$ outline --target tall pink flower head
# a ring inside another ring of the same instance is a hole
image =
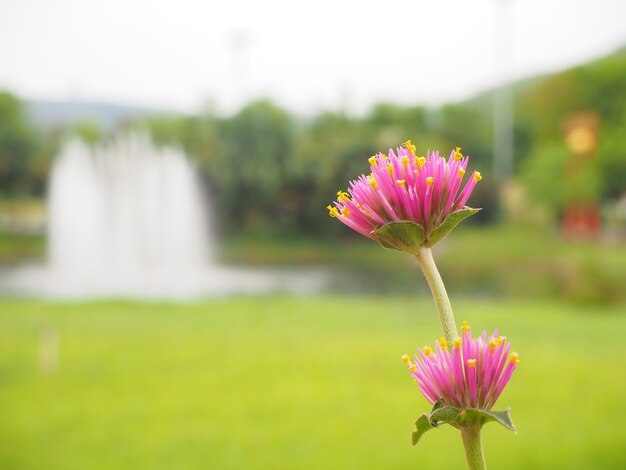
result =
[[[488,411],[493,407],[520,362],[517,353],[510,351],[511,345],[507,342],[505,337],[499,336],[497,329],[489,338],[484,331],[481,336],[473,339],[467,322],[463,322],[463,333],[462,338],[455,339],[450,350],[442,337],[434,352],[428,345],[417,351],[413,364],[407,354],[402,358],[422,393],[429,402],[433,404],[437,402],[461,409],[473,409]]]
[[[461,190],[469,158],[462,155],[459,148],[454,149],[447,160],[439,155],[439,151],[429,152],[424,156],[416,156],[416,148],[409,140],[394,152],[391,148],[388,155],[379,153],[369,158],[371,175],[362,175],[350,183],[347,193],[339,190],[337,201],[327,207],[330,215],[361,234],[379,241],[386,246],[390,231],[380,231],[384,226],[394,227],[393,236],[397,238],[397,226],[405,233],[408,227],[416,244],[431,246],[444,236],[460,221],[479,210],[465,206],[477,182],[483,179],[478,171],[474,171]],[[388,247],[408,251],[403,245],[399,247],[392,241]]]

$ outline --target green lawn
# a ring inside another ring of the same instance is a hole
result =
[[[302,298],[267,297],[209,301],[179,305],[114,302],[84,303],[52,303],[0,300],[0,468],[92,469],[103,468],[298,468],[373,468],[463,468],[464,458],[459,433],[448,425],[426,435],[417,448],[409,446],[413,419],[429,408],[413,384],[399,356],[438,337],[438,323],[427,299],[322,297]],[[454,302],[459,320],[466,317],[476,329],[500,327],[523,361],[496,408],[511,406],[519,432],[517,436],[492,423],[485,427],[486,458],[491,468],[626,469],[626,418],[622,412],[626,389],[626,311],[622,306],[595,310],[556,303],[520,303],[458,300]],[[58,372],[45,374],[38,369],[38,338],[43,327],[58,331],[60,355]]]

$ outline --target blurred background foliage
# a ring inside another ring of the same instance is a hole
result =
[[[48,167],[47,160],[52,154],[44,152],[44,135],[35,128],[29,121],[22,103],[10,93],[0,91],[0,187],[3,195],[16,197],[30,194],[42,195]]]
[[[221,255],[227,262],[252,264],[313,263],[357,265],[363,272],[375,271],[391,285],[405,275],[397,269],[397,259],[379,257],[376,246],[346,230],[342,224],[330,222],[325,208],[339,190],[345,190],[347,181],[368,170],[367,158],[376,152],[398,145],[410,137],[421,153],[438,148],[444,155],[458,145],[471,157],[470,165],[486,176],[472,196],[472,205],[486,209],[468,223],[492,226],[484,235],[491,243],[475,243],[476,259],[456,255],[453,245],[440,255],[448,278],[469,290],[487,286],[496,293],[511,294],[522,270],[532,270],[535,276],[527,281],[526,294],[564,295],[578,300],[611,301],[625,297],[619,279],[626,279],[626,257],[606,246],[606,263],[598,261],[598,250],[559,238],[558,230],[568,205],[596,204],[602,211],[606,233],[616,230],[623,242],[625,225],[626,153],[623,142],[626,118],[626,48],[604,58],[558,73],[513,83],[515,132],[514,179],[501,185],[491,177],[493,156],[492,107],[494,89],[464,102],[450,104],[437,108],[381,103],[362,116],[352,116],[340,111],[324,112],[309,117],[295,116],[268,100],[251,102],[233,116],[220,116],[209,109],[194,115],[153,113],[111,128],[89,118],[63,126],[35,126],[29,119],[24,103],[8,92],[0,93],[0,212],[32,210],[33,202],[44,198],[47,173],[64,135],[70,131],[92,145],[127,127],[139,127],[150,133],[155,144],[180,146],[195,160],[207,183],[222,245]],[[4,232],[0,237],[0,263],[42,254],[43,244],[40,240],[13,240]],[[576,116],[589,120],[595,129],[591,154],[575,156],[567,132]],[[339,255],[336,244],[357,243]],[[471,228],[461,242],[472,244]],[[531,235],[528,227],[537,227]]]
[[[339,112],[325,112],[306,118],[295,116],[273,103],[263,100],[250,103],[233,116],[221,117],[208,110],[196,115],[156,114],[123,126],[139,124],[147,128],[156,143],[182,146],[197,162],[215,196],[216,212],[221,218],[222,235],[293,235],[306,236],[337,235],[343,228],[326,222],[326,205],[349,179],[368,170],[366,157],[411,138],[423,154],[430,148],[446,152],[459,144],[471,159],[471,164],[489,178],[492,165],[492,91],[467,101],[433,108],[382,103],[374,106],[367,115],[358,117]],[[524,183],[532,200],[551,209],[556,217],[567,200],[597,196],[604,201],[621,196],[626,178],[626,151],[621,143],[626,121],[626,52],[622,50],[608,57],[556,74],[514,83],[515,109],[515,177]],[[44,195],[47,172],[65,128],[42,129],[30,123],[23,104],[11,93],[3,92],[0,96],[0,190],[4,198]],[[580,112],[593,112],[599,120],[599,141],[594,156],[572,182],[563,178],[571,152],[564,143],[564,127],[569,116]],[[72,124],[71,129],[90,144],[103,139],[114,130],[101,128],[96,120],[87,120]],[[486,184],[475,198],[488,209],[484,215],[496,216],[494,186]]]

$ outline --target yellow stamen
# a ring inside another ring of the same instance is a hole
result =
[[[327,208],[331,217],[337,217],[339,214],[339,212],[336,207],[332,207],[331,205],[328,205]]]
[[[347,217],[349,214],[349,209],[347,207],[343,207],[341,210],[341,215],[345,217]]]
[[[411,155],[415,155],[416,148],[411,142],[411,140],[407,140],[404,144],[409,151]]]
[[[520,359],[518,359],[518,354],[516,352],[512,352],[510,355],[510,362],[516,362]]]
[[[418,384],[418,381],[415,379],[413,379],[414,383],[417,384]]]
[[[342,191],[339,191],[337,192],[338,200],[349,201],[349,195],[346,193]]]
[[[415,364],[410,364],[409,366],[409,370],[413,372],[414,371],[416,371],[417,367]]]
[[[471,368],[475,368],[476,366],[476,359],[468,359],[467,361],[467,365]]]
[[[401,358],[404,363],[408,365],[410,363],[410,359],[408,354],[404,354]]]
[[[375,156],[373,156],[369,158],[368,161],[372,167],[377,167],[377,157]]]
[[[426,162],[426,158],[424,157],[416,157],[415,160],[415,165],[420,169],[424,166]]]
[[[492,353],[497,345],[497,340],[495,338],[491,338],[489,342],[489,346]]]
[[[461,330],[465,333],[469,331],[469,326],[467,321],[465,320],[463,320],[461,328]]]
[[[503,344],[506,340],[506,337],[504,336],[500,336],[497,341],[497,345],[499,346]]]
[[[455,160],[459,160],[464,157],[463,156],[461,152],[461,147],[456,147],[455,154],[454,153],[454,158]]]
[[[408,165],[410,161],[408,157],[404,156],[403,156],[401,160],[404,166],[408,166]]]
[[[376,179],[372,176],[369,176],[367,179],[368,182],[373,189],[377,189],[378,186],[377,183]]]
[[[463,168],[459,168],[458,171],[458,175],[459,177],[463,177],[465,173],[465,170]]]
[[[480,172],[476,171],[473,176],[475,181],[477,182],[481,180],[482,178]]]
[[[434,178],[431,176],[430,176],[426,178],[426,184],[431,187],[434,182]]]
[[[432,353],[432,349],[427,345],[422,348],[424,353],[426,356],[430,356]]]
[[[390,161],[387,165],[388,170],[391,176],[392,175],[394,174],[394,170],[393,165]]]
[[[439,341],[442,349],[445,350],[447,350],[448,346],[447,341],[446,342],[445,337],[442,336]]]
[[[453,342],[453,346],[455,349],[459,349],[461,347],[462,341],[460,338],[455,338]]]
[[[404,180],[396,180],[396,183],[401,187],[405,187],[406,181]]]

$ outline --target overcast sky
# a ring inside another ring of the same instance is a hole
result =
[[[209,102],[228,113],[250,98],[266,96],[295,112],[309,114],[324,109],[346,107],[350,112],[361,113],[376,101],[435,104],[465,98],[506,78],[527,76],[572,65],[609,52],[626,44],[626,0],[497,0],[509,4],[502,10],[503,24],[499,34],[514,46],[503,62],[504,72],[497,72],[495,62],[496,0],[389,0],[370,2],[362,0],[271,0],[171,1],[145,0],[0,0],[0,85],[26,98],[101,100],[194,112]]]

